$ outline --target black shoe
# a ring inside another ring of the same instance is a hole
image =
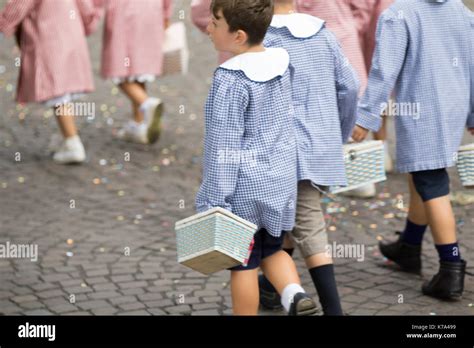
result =
[[[390,243],[379,243],[379,247],[382,254],[388,259],[394,262],[400,266],[402,271],[419,274],[421,273],[422,266],[421,255],[421,245],[411,245],[406,243],[402,241],[401,235],[400,231],[396,233],[400,235],[398,241]]]
[[[297,293],[294,297],[290,307],[289,316],[311,316],[315,315],[319,312],[319,308],[317,306],[315,302],[311,297],[304,293]]]
[[[423,294],[429,296],[445,300],[458,300],[462,298],[464,287],[464,281],[466,273],[466,262],[462,260],[459,262],[453,262],[441,261],[439,271],[430,281],[425,283],[422,288]]]
[[[259,295],[260,303],[265,309],[274,310],[281,310],[282,308],[280,295],[275,291],[270,291],[266,289],[265,290],[264,282],[265,278],[264,275],[259,275],[258,281],[259,283]]]

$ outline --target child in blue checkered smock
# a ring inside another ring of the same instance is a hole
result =
[[[473,85],[474,67],[474,14],[459,0],[399,0],[383,13],[378,23],[376,52],[374,56],[367,90],[359,105],[357,125],[352,137],[359,142],[367,136],[367,130],[377,131],[381,126],[380,111],[388,108],[395,119],[397,135],[397,167],[400,172],[409,173],[410,205],[406,227],[400,238],[395,243],[382,243],[380,247],[383,255],[394,261],[405,270],[416,273],[421,271],[421,246],[426,226],[430,226],[440,259],[440,271],[431,281],[422,286],[423,294],[443,299],[459,299],[463,294],[466,261],[462,260],[456,235],[456,225],[449,197],[449,179],[447,168],[455,166],[465,127],[473,131],[474,125]],[[393,89],[396,96],[395,103],[387,101]]]
[[[257,278],[259,266],[282,295],[280,302],[291,315],[310,315],[317,312],[316,303],[306,294],[301,286],[294,262],[282,249],[284,231],[289,231],[294,227],[297,186],[297,153],[291,92],[291,70],[288,53],[282,48],[265,48],[262,43],[273,14],[273,0],[241,0],[237,1],[215,0],[212,6],[213,18],[207,29],[217,51],[233,53],[233,57],[216,70],[205,109],[205,132],[203,181],[196,198],[196,208],[200,212],[216,207],[221,207],[257,225],[259,229],[254,237],[254,245],[247,265],[231,268],[231,285],[234,314],[256,315],[258,311],[258,285]]]
[[[355,72],[345,56],[335,36],[327,29],[323,20],[306,14],[294,13],[293,0],[276,0],[274,16],[264,42],[265,47],[280,47],[288,51],[291,63],[295,70],[292,87],[292,96],[295,112],[294,125],[297,137],[298,157],[298,193],[296,219],[296,225],[291,234],[291,238],[300,249],[317,290],[325,315],[343,315],[336,284],[332,258],[327,254],[328,237],[321,205],[321,187],[347,185],[344,161],[343,143],[347,141],[355,124],[359,85]],[[262,305],[269,308],[277,307],[280,302],[275,290],[262,275],[259,279]],[[292,254],[294,247],[289,239],[284,245],[286,251]]]

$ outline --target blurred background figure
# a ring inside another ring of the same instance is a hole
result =
[[[100,18],[100,13],[96,11],[91,0],[44,0],[40,1],[24,0],[13,0],[8,2],[0,14],[0,31],[7,37],[15,35],[21,51],[21,65],[16,99],[18,103],[38,102],[55,109],[55,113],[63,138],[61,143],[54,147],[53,160],[60,164],[82,163],[86,157],[85,150],[77,130],[72,109],[65,106],[83,95],[94,90],[90,59],[85,35],[90,35],[96,28]]]
[[[204,33],[207,34],[207,27],[211,19],[210,7],[212,0],[192,0],[191,7],[191,14],[192,20],[196,27]],[[219,52],[219,65],[231,58],[231,54],[224,52]]]
[[[123,93],[130,99],[132,106],[132,118],[117,134],[119,139],[142,144],[152,144],[158,141],[161,131],[161,119],[163,112],[163,104],[160,99],[149,96],[146,89],[146,83],[152,82],[162,75],[163,65],[163,44],[165,36],[165,31],[168,26],[172,12],[172,0],[94,0],[96,6],[105,10],[105,22],[101,74],[104,79],[110,79],[119,86]]]

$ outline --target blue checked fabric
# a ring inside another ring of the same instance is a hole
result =
[[[466,125],[474,125],[473,107],[471,97],[472,90],[474,35],[474,25],[473,14],[464,5],[461,0],[398,0],[380,16],[377,31],[377,45],[369,78],[369,84],[366,92],[359,104],[357,125],[376,132],[381,126],[380,112],[387,104],[390,95],[394,89],[397,104],[392,104],[397,134],[397,169],[401,172],[411,172],[451,167],[455,165],[456,156]]]
[[[217,206],[224,208],[266,230],[273,236],[278,237],[282,231],[291,231],[295,220],[295,204],[297,188],[296,165],[297,158],[296,143],[293,127],[293,115],[291,105],[291,92],[290,69],[282,76],[274,78],[266,82],[256,82],[249,79],[241,70],[228,70],[221,67],[216,70],[213,82],[205,108],[205,132],[203,181],[196,198],[196,210],[201,212]]]
[[[356,74],[350,65],[334,35],[324,27],[316,34],[306,38],[296,38],[287,27],[278,28],[271,26],[264,41],[265,47],[281,47],[287,50],[290,55],[290,61],[295,70],[292,88],[292,95],[295,113],[295,128],[298,145],[298,180],[310,180],[315,184],[325,186],[346,186],[347,182],[344,164],[343,143],[347,141],[355,124],[359,87],[359,83]],[[298,14],[301,18],[300,26],[311,25],[304,15]]]

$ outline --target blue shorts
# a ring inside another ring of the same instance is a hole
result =
[[[415,188],[418,193],[424,202],[441,197],[449,195],[450,191],[450,182],[448,173],[446,169],[439,169],[435,170],[431,170],[415,172],[409,173],[412,175]]]
[[[250,255],[248,263],[246,267],[242,265],[237,266],[229,269],[229,270],[234,271],[239,271],[252,270],[257,268],[261,265],[262,260],[272,255],[281,250],[283,245],[285,231],[284,233],[283,231],[280,237],[274,237],[269,234],[265,229],[261,229],[255,233],[254,238],[254,243],[252,251]]]

